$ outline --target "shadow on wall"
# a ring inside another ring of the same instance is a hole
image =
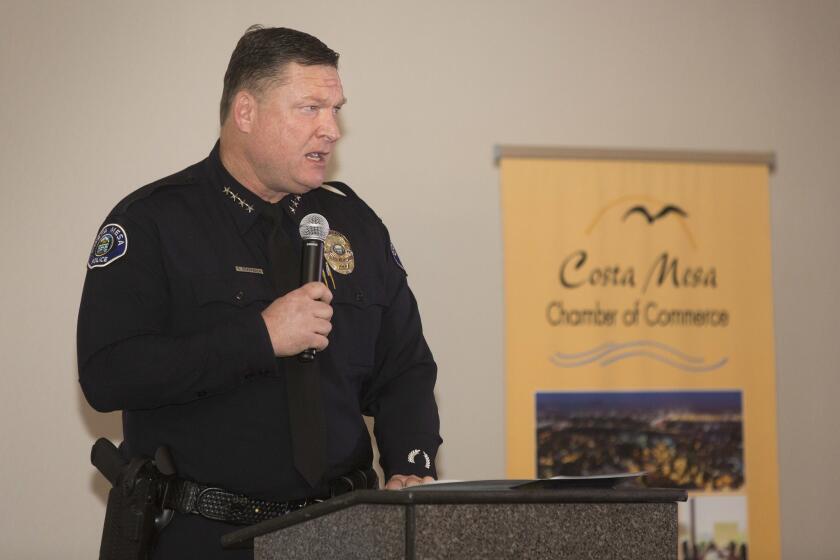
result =
[[[117,444],[122,441],[122,421],[120,412],[102,413],[96,411],[88,404],[78,384],[76,389],[79,414],[82,419],[86,430],[90,437],[90,446],[100,437],[104,437]],[[107,496],[111,487],[109,482],[91,465],[90,483],[89,488],[103,504],[107,504]]]

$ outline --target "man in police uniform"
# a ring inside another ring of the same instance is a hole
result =
[[[428,482],[435,477],[434,457],[441,441],[433,391],[437,368],[423,336],[417,306],[386,229],[374,212],[344,183],[324,183],[326,169],[340,134],[336,116],[345,101],[337,69],[338,55],[313,36],[289,29],[252,27],[239,41],[226,72],[222,99],[220,139],[206,160],[132,193],[115,207],[100,229],[91,252],[78,321],[78,355],[81,386],[90,404],[99,411],[123,410],[124,457],[152,456],[159,445],[169,446],[180,478],[281,508],[326,496],[331,482],[346,472],[370,467],[373,455],[362,415],[372,415],[388,489]],[[219,536],[236,528],[225,514],[205,516],[197,505],[192,513],[178,513],[160,536],[155,558],[239,558],[251,554],[220,549]],[[297,230],[301,217],[313,212],[326,216],[331,228],[325,245],[324,282],[297,285],[301,245]],[[323,444],[321,468],[304,469],[294,455]],[[322,424],[320,440],[294,417],[314,411]],[[307,369],[294,357],[309,347],[317,350],[314,369]]]

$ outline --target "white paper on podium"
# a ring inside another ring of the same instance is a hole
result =
[[[523,489],[551,489],[581,487],[590,487],[609,488],[628,481],[644,476],[646,472],[636,472],[583,476],[558,476],[546,479],[512,479],[490,480],[460,480],[444,479],[401,489],[401,491],[493,491]]]

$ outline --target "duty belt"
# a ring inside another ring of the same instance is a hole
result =
[[[332,481],[329,486],[329,495],[322,498],[310,498],[281,502],[275,502],[252,498],[217,487],[205,485],[182,479],[170,480],[162,500],[162,507],[182,513],[197,514],[209,519],[240,525],[250,525],[288,514],[314,504],[321,502],[325,499],[359,489],[378,488],[378,477],[373,470],[363,471],[359,470],[342,476]]]
[[[176,480],[171,483],[168,495],[163,504],[164,509],[173,509],[181,513],[197,514],[209,519],[242,525],[249,525],[287,514],[323,500],[307,499],[283,502],[273,502],[251,498],[216,487],[202,485],[186,480]]]

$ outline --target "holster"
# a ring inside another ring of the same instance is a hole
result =
[[[145,458],[137,458],[126,463],[114,445],[108,440],[99,439],[92,450],[92,462],[111,482],[113,486],[109,492],[99,558],[103,560],[146,560],[151,558],[157,535],[171,519],[173,511],[161,509],[175,472],[167,451],[162,447],[156,454],[156,460]],[[168,463],[160,469],[158,463]]]
[[[94,444],[91,454],[91,461],[113,485],[109,493],[100,551],[100,560],[150,560],[159,534],[171,520],[175,512],[194,514],[233,524],[252,524],[292,512],[325,499],[360,489],[378,488],[378,477],[372,469],[354,470],[328,482],[329,494],[321,499],[308,499],[289,502],[270,502],[250,498],[220,488],[207,486],[177,478],[174,464],[167,447],[158,448],[154,459],[139,457],[126,462],[116,447],[108,439],[101,438]]]
[[[378,474],[371,468],[367,469],[359,469],[351,471],[330,481],[329,486],[330,497],[334,497],[357,490],[372,489],[379,489]]]

